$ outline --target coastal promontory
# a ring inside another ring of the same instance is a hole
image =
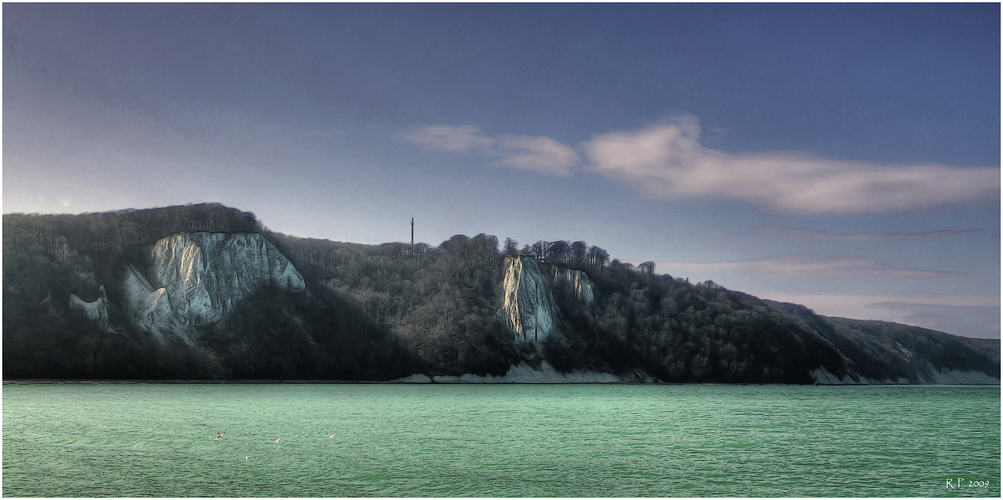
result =
[[[803,306],[768,301],[709,282],[699,283],[655,272],[649,262],[636,267],[609,257],[605,250],[579,242],[544,242],[521,250],[500,247],[497,237],[457,235],[437,246],[402,244],[367,245],[292,237],[264,228],[251,213],[213,204],[76,215],[3,215],[3,327],[4,379],[295,380],[509,383],[516,382],[758,383],[847,384],[999,383],[999,341],[967,338],[906,325],[820,316]]]

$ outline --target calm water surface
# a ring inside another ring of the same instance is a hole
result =
[[[1000,496],[1000,388],[947,386],[853,387],[650,385],[314,385],[4,384],[2,398],[3,496],[225,497],[462,496],[472,497],[875,496]],[[968,486],[973,481],[988,481],[989,487]]]

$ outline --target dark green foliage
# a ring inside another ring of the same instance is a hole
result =
[[[123,264],[144,260],[138,247],[170,234],[185,230],[242,231],[259,229],[254,215],[215,204],[77,215],[38,215],[8,214],[3,216],[3,302],[4,378],[215,378],[223,373],[210,353],[193,346],[156,343],[144,332],[133,331],[127,324],[116,300]],[[109,297],[109,316],[115,328],[112,332],[100,331],[95,324],[67,307],[71,293],[89,302],[98,298],[103,285]]]
[[[471,238],[458,234],[436,248],[412,253],[407,245],[397,243],[372,246],[274,235],[279,245],[301,271],[362,304],[367,314],[388,324],[430,366],[433,374],[457,374],[502,375],[520,357],[514,345],[514,337],[495,317],[501,303],[501,258],[498,241],[494,236],[481,234]]]
[[[40,216],[15,214],[4,216],[4,376],[11,377],[255,378],[387,379],[418,372],[452,374],[470,373],[501,375],[519,358],[510,334],[495,317],[500,288],[500,259],[497,240],[490,236],[456,236],[434,250],[423,244],[367,246],[298,239],[268,232],[251,214],[212,204],[98,214]],[[134,331],[124,311],[123,279],[128,268],[150,269],[149,246],[161,237],[187,230],[260,232],[289,257],[305,277],[309,292],[299,295],[266,288],[246,299],[214,326],[201,328],[193,346],[177,340],[163,345],[146,332]],[[71,292],[89,303],[98,298],[104,286],[112,332],[103,331],[68,308]]]
[[[966,338],[962,338],[963,341],[971,347],[978,353],[990,360],[998,370],[1000,363],[1000,339]]]
[[[31,255],[50,255],[63,261],[75,252],[98,252],[151,243],[162,237],[182,231],[247,232],[261,232],[262,228],[253,213],[243,212],[214,203],[141,210],[124,210],[113,212],[70,215],[3,214],[3,230],[4,260]]]
[[[819,316],[809,309],[795,304],[768,302],[774,307],[791,317],[800,320],[830,341],[855,363],[855,372],[869,379],[897,381],[903,379],[918,382],[933,375],[931,370],[952,369],[966,371],[978,371],[994,377],[999,377],[999,340],[971,339],[917,327],[885,322],[857,320]]]
[[[845,373],[844,361],[833,345],[802,324],[786,319],[783,314],[751,296],[726,290],[722,287],[679,283],[666,276],[654,276],[646,270],[636,270],[624,265],[610,265],[601,276],[590,274],[599,299],[592,313],[585,309],[567,284],[554,283],[554,296],[563,313],[563,334],[547,342],[547,352],[559,370],[581,365],[621,373],[633,368],[640,368],[664,381],[690,382],[809,383],[811,370],[823,365],[833,373]]]
[[[223,320],[203,329],[204,341],[219,358],[227,369],[227,378],[242,379],[315,379],[342,380],[384,380],[402,377],[425,369],[418,361],[386,327],[380,325],[364,314],[362,310],[332,293],[320,299],[301,293],[292,293],[273,287],[265,287],[241,301]]]
[[[46,297],[56,310],[65,309],[71,292],[87,302],[98,298],[100,286],[105,285],[110,299],[115,295],[125,263],[148,264],[148,257],[143,255],[142,247],[164,236],[184,230],[239,231],[258,231],[259,227],[254,215],[215,204],[203,204],[161,209],[133,210],[94,214],[70,215],[3,214],[3,272],[5,341],[18,333],[26,325],[40,321],[32,313]],[[109,314],[118,315],[113,299]],[[63,323],[51,326],[66,329]],[[20,325],[10,330],[7,325]]]
[[[550,284],[559,311],[558,326],[539,351],[532,345],[515,345],[513,334],[496,315],[502,304],[503,256],[494,236],[454,236],[437,247],[391,243],[376,246],[297,238],[269,232],[251,214],[214,204],[72,216],[5,215],[3,225],[3,375],[10,378],[267,379],[388,380],[415,373],[501,375],[520,361],[539,368],[544,358],[559,371],[588,370],[621,374],[642,371],[668,382],[812,383],[811,372],[821,367],[840,377],[920,381],[938,369],[976,370],[999,377],[1000,342],[966,339],[903,325],[820,317],[802,306],[764,301],[710,282],[695,284],[656,274],[650,261],[635,268],[582,241],[538,241],[532,249],[543,259],[539,269]],[[260,232],[290,259],[306,280],[307,291],[294,293],[266,286],[243,300],[219,322],[196,329],[190,344],[178,339],[161,342],[130,325],[124,307],[123,279],[128,268],[150,269],[149,246],[163,236],[187,230]],[[583,270],[594,284],[595,304],[586,307],[566,280],[553,281],[555,266]],[[109,331],[67,307],[72,294],[90,303],[104,294],[108,297]],[[515,253],[516,242],[507,241],[502,253]]]
[[[366,315],[352,300],[339,297],[308,275],[308,287],[315,292],[295,295],[267,288],[243,301],[219,325],[221,332],[205,327],[192,346],[176,338],[163,343],[131,326],[122,308],[124,302],[121,287],[127,266],[150,269],[149,245],[161,237],[184,230],[231,231],[263,231],[253,215],[214,204],[98,214],[40,216],[15,214],[4,215],[3,256],[4,260],[3,295],[4,378],[128,378],[151,379],[275,378],[380,379],[405,376],[425,368],[389,329]],[[68,307],[71,292],[89,303],[99,298],[102,286],[107,294],[111,331],[103,331],[98,325]],[[229,340],[233,334],[246,342]]]
[[[936,370],[949,369],[978,371],[999,378],[998,339],[995,343],[997,356],[994,360],[989,350],[983,347],[986,343],[972,342],[972,340],[922,328],[886,322],[854,320],[841,318],[825,318],[834,325],[834,330],[844,338],[840,343],[855,353],[859,372],[870,378],[895,380],[899,377],[920,381],[920,376],[931,376],[931,368]]]
[[[161,344],[151,339],[148,334],[124,328],[111,332],[102,331],[92,322],[75,311],[60,308],[55,316],[46,305],[41,304],[14,311],[7,309],[5,304],[3,324],[4,328],[3,373],[5,379],[44,378],[69,379],[204,379],[220,378],[223,369],[207,351],[177,342]]]

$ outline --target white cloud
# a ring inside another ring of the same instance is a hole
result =
[[[571,175],[570,167],[581,163],[579,155],[570,147],[547,137],[511,134],[494,137],[486,135],[479,129],[471,125],[452,126],[438,125],[418,128],[398,138],[401,140],[430,150],[459,153],[479,153],[501,165],[517,169],[532,170],[559,176]]]
[[[571,174],[571,167],[580,163],[581,159],[573,149],[566,145],[543,136],[509,135],[501,135],[498,140],[496,153],[500,158],[497,163],[507,166],[520,169],[533,170],[560,176],[567,176]]]
[[[941,230],[918,232],[898,232],[882,233],[872,232],[840,233],[820,230],[801,228],[775,228],[770,227],[762,229],[767,233],[783,237],[827,241],[897,241],[936,238],[942,238],[963,236],[979,232],[979,229],[954,230]]]
[[[999,320],[1000,296],[988,294],[910,294],[898,296],[789,294],[767,292],[755,295],[773,300],[805,305],[821,315],[861,319],[868,319],[908,324],[968,337],[1000,338]]]
[[[661,198],[700,197],[739,200],[780,212],[811,214],[853,214],[926,209],[950,204],[994,200],[1000,193],[1000,166],[960,167],[937,164],[887,164],[815,158],[807,155],[781,152],[730,154],[703,147],[699,143],[700,129],[695,117],[687,115],[673,120],[631,131],[600,134],[582,145],[588,156],[590,170],[623,181],[650,195]]]
[[[957,275],[953,272],[916,269],[902,269],[892,268],[874,259],[862,257],[795,255],[793,256],[775,257],[738,261],[700,262],[682,262],[664,261],[656,262],[656,269],[674,276],[684,276],[689,273],[699,275],[712,275],[716,273],[737,271],[747,273],[758,278],[783,279],[816,279],[854,277],[873,277],[936,278]]]
[[[421,127],[399,137],[400,140],[432,150],[457,153],[478,151],[483,152],[492,150],[496,140],[487,136],[479,129],[471,125],[449,126],[443,125]]]
[[[544,136],[508,135],[489,136],[473,125],[420,127],[398,139],[430,150],[458,153],[479,153],[497,165],[561,176],[569,176],[574,168],[582,168],[627,183],[643,193],[662,199],[697,198],[737,200],[778,212],[799,214],[842,215],[921,210],[955,204],[998,200],[1000,190],[1000,166],[965,167],[931,163],[893,164],[828,159],[802,154],[779,152],[757,153],[726,153],[700,145],[701,127],[693,115],[679,115],[668,121],[633,130],[600,134],[579,145],[588,158],[586,163],[572,147]]]

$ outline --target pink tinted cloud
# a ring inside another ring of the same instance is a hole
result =
[[[890,296],[858,294],[852,295],[821,295],[760,292],[758,296],[782,302],[802,304],[823,315],[830,316],[887,321],[918,326],[969,337],[1000,338],[999,310],[1000,296],[992,294],[953,294],[919,293]]]
[[[458,153],[479,153],[496,164],[511,168],[536,171],[559,176],[567,176],[571,174],[571,167],[581,163],[579,155],[570,147],[547,137],[512,134],[500,135],[495,137],[486,135],[479,129],[471,125],[452,126],[439,125],[421,127],[399,137],[399,140],[431,150]]]
[[[687,115],[669,122],[661,123],[630,131],[600,134],[582,145],[589,160],[588,169],[626,183],[649,195],[660,198],[709,198],[738,200],[779,212],[803,214],[854,214],[919,210],[952,204],[998,200],[1000,184],[1000,166],[962,167],[939,164],[889,164],[816,158],[808,155],[782,152],[731,154],[703,147],[699,142],[700,129],[695,117]]]
[[[867,232],[845,233],[802,228],[783,228],[765,227],[763,231],[770,234],[788,238],[827,241],[874,241],[878,242],[957,237],[978,233],[981,229],[947,230],[941,230],[917,232]]]
[[[701,127],[693,115],[679,115],[668,121],[633,130],[598,134],[578,147],[587,156],[585,162],[574,148],[547,137],[512,134],[491,136],[472,125],[419,127],[398,139],[430,150],[458,153],[476,153],[497,165],[567,177],[576,169],[584,169],[625,183],[650,196],[663,199],[700,198],[742,201],[774,212],[815,215],[847,215],[924,210],[948,205],[999,200],[1000,189],[1000,165],[967,167],[930,163],[894,164],[828,159],[787,152],[749,153],[727,153],[700,145]]]
[[[665,261],[656,263],[657,268],[672,275],[691,273],[698,274],[709,274],[732,271],[744,272],[759,278],[788,279],[817,279],[870,276],[916,278],[939,278],[959,274],[954,272],[922,269],[901,269],[891,267],[877,260],[865,257],[841,256],[794,255],[790,256],[773,257],[739,261],[695,262],[681,262]]]

